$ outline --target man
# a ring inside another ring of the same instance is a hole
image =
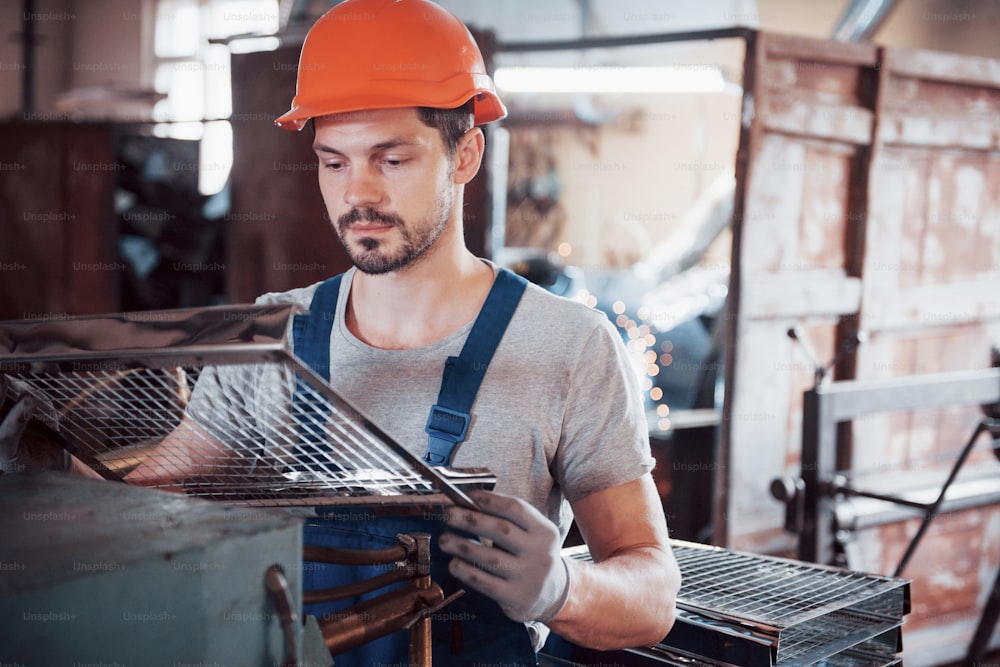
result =
[[[495,281],[498,268],[473,256],[464,245],[461,214],[464,187],[479,171],[485,138],[478,126],[506,115],[473,38],[457,18],[427,0],[348,0],[326,13],[309,32],[301,54],[297,92],[292,109],[275,122],[286,129],[299,129],[313,121],[320,187],[331,221],[356,268],[344,276],[330,336],[330,375],[336,387],[408,446],[420,446],[426,414],[438,393],[444,359],[459,350]],[[679,574],[667,540],[666,522],[649,472],[652,467],[640,398],[620,341],[604,316],[531,286],[525,291],[480,385],[468,435],[455,452],[455,465],[487,466],[498,476],[497,492],[474,495],[482,512],[448,511],[447,525],[486,539],[475,540],[446,531],[438,543],[452,557],[448,570],[464,584],[494,599],[512,621],[541,622],[571,641],[598,649],[634,646],[659,642],[672,625]],[[558,551],[569,526],[566,498],[596,563],[562,561]],[[316,286],[266,298],[309,304]]]
[[[463,622],[434,625],[435,664],[532,664],[550,629],[573,642],[600,650],[652,644],[662,639],[672,626],[680,575],[669,545],[665,518],[650,472],[653,466],[638,385],[618,334],[602,314],[528,284],[517,289],[508,314],[494,318],[493,296],[511,283],[509,274],[470,253],[463,242],[462,214],[464,186],[478,173],[484,152],[483,125],[506,115],[472,36],[457,18],[428,0],[347,0],[329,11],[312,27],[303,47],[293,108],[275,122],[294,131],[312,122],[322,196],[337,234],[356,267],[338,279],[281,294],[264,295],[259,302],[296,302],[311,309],[306,332],[294,352],[328,376],[334,387],[397,441],[437,463],[489,468],[497,477],[496,491],[471,494],[481,511],[454,508],[414,526],[436,535],[435,581],[452,576],[469,593],[444,611]],[[442,409],[442,371],[461,355],[484,319],[503,320],[483,326],[499,334],[492,356],[472,364],[478,386],[461,395],[471,406],[462,410]],[[307,527],[306,542],[352,547],[348,534],[393,536],[400,526],[382,519],[350,526],[333,514]],[[140,483],[161,478],[160,461],[205,456],[179,438],[172,452],[152,456],[129,477]],[[559,550],[574,516],[595,562],[563,560]],[[406,658],[396,644],[376,652],[353,654],[339,664],[397,663]],[[435,422],[435,416],[466,415],[462,433],[449,438],[449,423]],[[306,571],[305,586],[322,587],[325,575]]]

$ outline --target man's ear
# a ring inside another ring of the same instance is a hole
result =
[[[480,167],[485,147],[485,141],[483,131],[478,127],[474,127],[465,133],[460,139],[455,151],[453,183],[466,185],[477,174]]]

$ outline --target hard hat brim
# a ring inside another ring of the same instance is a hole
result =
[[[289,131],[300,131],[310,119],[341,113],[345,113],[384,109],[426,107],[446,109],[459,107],[467,102],[469,98],[461,98],[436,104],[418,103],[409,98],[386,98],[375,101],[370,95],[353,100],[337,99],[326,103],[320,102],[301,106],[294,104],[290,110],[274,120],[275,125]],[[478,91],[472,98],[473,102],[474,125],[481,125],[503,119],[507,116],[507,111],[501,100],[491,90]]]

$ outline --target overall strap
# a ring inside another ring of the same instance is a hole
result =
[[[342,275],[337,275],[321,283],[314,293],[308,313],[293,316],[292,331],[293,352],[325,381],[330,381],[330,350],[332,327],[334,320]],[[327,470],[330,466],[317,462],[324,461],[325,425],[330,415],[324,403],[316,399],[316,391],[301,378],[297,376],[292,401],[292,412],[302,441],[298,451],[308,469]]]
[[[293,347],[296,355],[326,381],[330,381],[330,349],[332,329],[343,273],[321,283],[314,293],[308,313],[295,315],[293,321]]]
[[[432,465],[450,465],[457,444],[465,440],[471,418],[471,409],[487,369],[527,285],[525,278],[505,269],[500,269],[484,304],[458,357],[447,357],[437,402],[431,409],[425,428],[428,435],[428,447],[423,460]]]
[[[471,418],[471,409],[489,364],[527,285],[525,279],[506,269],[500,269],[493,285],[458,357],[447,357],[437,403],[431,408],[425,428],[429,438],[424,460],[432,465],[450,465],[457,444],[465,440]],[[294,317],[292,334],[295,354],[325,380],[330,381],[330,341],[342,276],[338,275],[323,282],[314,293],[309,312]],[[316,404],[303,398],[306,388],[298,385],[292,403],[304,442],[319,444],[325,416],[318,413]]]

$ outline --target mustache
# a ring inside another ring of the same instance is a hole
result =
[[[389,213],[385,213],[369,208],[352,208],[349,212],[339,217],[337,223],[338,229],[343,230],[353,224],[361,222],[369,222],[373,223],[391,225],[401,229],[404,225],[402,218],[397,215]]]

